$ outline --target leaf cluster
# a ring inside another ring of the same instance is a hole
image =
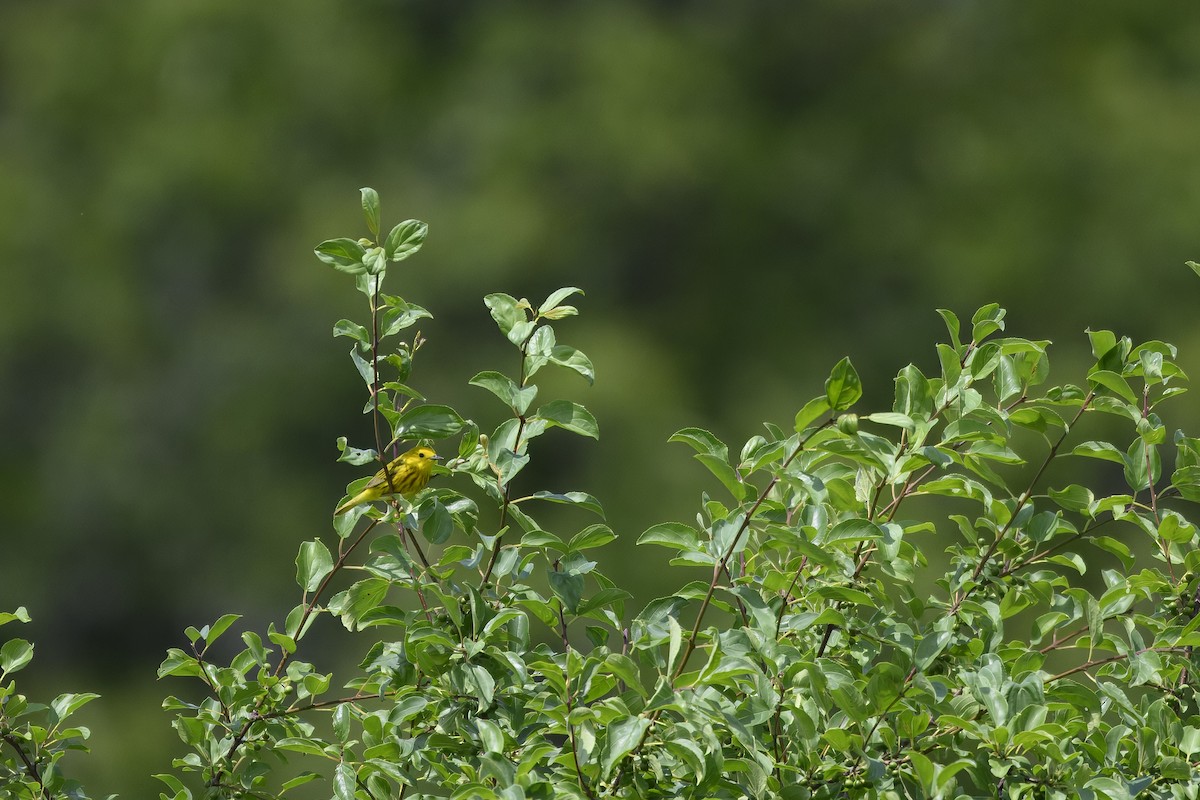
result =
[[[1173,345],[1090,330],[1093,364],[1077,383],[1050,384],[1049,341],[1006,336],[1005,309],[988,304],[965,323],[947,309],[936,375],[910,364],[898,372],[891,408],[857,411],[864,389],[849,358],[834,365],[821,393],[734,450],[706,429],[684,428],[670,438],[692,449],[708,484],[694,522],[664,521],[643,532],[637,546],[670,551],[663,595],[640,606],[605,569],[604,548],[617,538],[598,499],[577,489],[525,487],[537,439],[555,429],[593,439],[600,435],[595,417],[575,400],[539,398],[538,375],[555,367],[595,380],[591,359],[558,339],[556,325],[577,314],[574,286],[556,291],[540,303],[495,292],[484,303],[513,352],[511,370],[486,370],[469,380],[507,415],[490,433],[452,408],[428,401],[411,382],[425,309],[381,290],[389,269],[420,249],[427,228],[409,220],[382,238],[378,195],[362,190],[369,239],[324,241],[317,258],[352,277],[368,303],[369,320],[337,323],[364,383],[376,441],[362,447],[340,439],[341,460],[357,466],[384,464],[407,442],[427,442],[450,456],[434,484],[410,499],[395,497],[334,516],[334,537],[301,542],[295,563],[300,599],[278,626],[240,631],[241,647],[225,660],[212,647],[240,621],[235,613],[185,633],[189,645],[170,650],[158,675],[190,680],[203,699],[166,698],[187,751],[161,779],[168,799],[287,797],[309,783],[339,800],[383,798],[620,798],[1196,797],[1200,778],[1200,728],[1195,649],[1200,640],[1200,538],[1188,512],[1200,498],[1200,440],[1169,429],[1161,408],[1188,387]],[[11,749],[52,767],[54,746],[84,738],[53,726],[14,726],[23,703],[7,685],[0,729]],[[335,677],[305,640],[322,617],[366,636],[356,672]],[[28,661],[28,644],[14,638],[0,650],[0,681]],[[539,521],[545,502],[573,507],[581,521],[557,528]],[[1095,417],[1120,426],[1116,440],[1082,438],[1078,430]],[[49,768],[22,783],[49,796]],[[68,699],[53,721],[78,707]]]
[[[206,647],[232,620],[190,634],[193,650],[172,652],[160,674],[199,678],[213,695],[199,706],[170,701],[190,753],[177,766],[198,773],[215,796],[255,797],[326,779],[335,798],[430,797],[534,798],[665,797],[1064,797],[1193,796],[1200,741],[1193,664],[1200,623],[1199,539],[1183,504],[1200,499],[1200,441],[1168,430],[1159,405],[1187,389],[1173,346],[1089,331],[1095,362],[1079,384],[1049,385],[1049,341],[1004,336],[1006,312],[995,304],[979,309],[967,324],[943,309],[948,341],[936,345],[939,373],[930,377],[911,363],[898,373],[891,408],[861,414],[861,380],[848,358],[833,366],[822,394],[803,404],[787,428],[770,422],[735,453],[709,431],[686,427],[675,434],[716,481],[692,524],[670,520],[650,527],[637,544],[671,551],[670,564],[689,577],[642,608],[602,568],[601,549],[616,538],[597,499],[581,491],[516,489],[536,438],[553,428],[596,438],[596,418],[574,400],[539,400],[536,376],[550,366],[595,379],[589,358],[558,340],[553,324],[576,314],[568,286],[538,305],[499,292],[484,299],[500,333],[516,349],[513,373],[488,369],[470,380],[500,402],[510,416],[486,435],[469,419],[426,400],[406,383],[420,336],[388,355],[380,344],[427,312],[378,290],[384,273],[354,252],[352,264],[322,259],[352,274],[371,302],[371,327],[340,322],[371,397],[366,406],[396,440],[460,438],[445,481],[409,502],[353,511],[336,520],[337,553],[316,539],[301,545],[296,576],[304,595],[280,631],[242,634],[246,647],[227,668],[206,662]],[[388,634],[364,653],[357,676],[339,681],[295,656],[311,621],[328,613],[351,631],[383,626]],[[1062,459],[1111,461],[1123,490],[1045,484],[1047,468]],[[541,502],[566,503],[601,517],[573,531],[548,530],[533,516]],[[1081,420],[1097,413],[1114,418],[1128,430],[1126,441],[1076,440]],[[273,766],[291,756],[326,765],[272,785]],[[381,459],[383,435],[373,450],[343,446],[343,459],[361,465]],[[352,568],[365,576],[326,599],[331,578]],[[946,566],[934,574],[926,554],[940,542]],[[175,776],[163,776],[177,799],[193,796]],[[385,364],[399,376],[380,382]]]

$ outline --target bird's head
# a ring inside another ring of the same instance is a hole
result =
[[[422,446],[418,446],[405,453],[403,457],[404,462],[426,471],[432,470],[434,463],[442,459],[432,448]]]

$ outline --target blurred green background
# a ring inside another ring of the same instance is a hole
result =
[[[334,462],[337,435],[368,445],[363,388],[331,324],[366,312],[349,279],[315,260],[311,248],[326,237],[365,235],[357,189],[378,188],[387,226],[412,216],[431,224],[425,250],[389,275],[389,289],[433,310],[413,384],[489,428],[501,419],[495,399],[465,382],[481,368],[516,369],[514,350],[497,335],[480,298],[495,290],[539,300],[559,285],[583,286],[582,317],[559,324],[559,338],[588,352],[597,367],[596,387],[569,376],[547,388],[585,403],[601,421],[599,444],[553,432],[536,443],[529,485],[598,494],[621,541],[603,568],[654,596],[666,553],[631,553],[630,544],[651,523],[692,517],[702,491],[718,485],[669,435],[685,425],[710,427],[736,449],[768,419],[785,426],[842,355],[850,355],[867,384],[866,406],[890,403],[892,375],[910,360],[933,374],[940,305],[966,316],[987,301],[1005,305],[1012,334],[1054,340],[1052,381],[1081,382],[1088,325],[1180,344],[1184,369],[1200,373],[1199,281],[1182,263],[1200,256],[1200,11],[1188,4],[794,3],[306,2],[9,0],[0,5],[0,564],[0,608],[28,605],[35,622],[19,631],[39,646],[21,685],[33,694],[94,690],[105,696],[86,711],[96,755],[74,763],[95,795],[150,796],[180,745],[158,703],[184,686],[153,681],[165,648],[182,643],[181,629],[235,610],[260,629],[296,603],[293,560],[298,541],[330,534],[329,513],[357,470]],[[1196,429],[1199,415],[1182,402],[1170,424]]]

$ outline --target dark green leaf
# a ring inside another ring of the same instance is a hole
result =
[[[378,237],[380,228],[380,201],[378,193],[373,188],[367,187],[360,188],[362,205],[368,228],[374,237]]]
[[[1122,465],[1126,464],[1126,455],[1113,445],[1103,441],[1090,441],[1079,444],[1071,451],[1072,455],[1108,460]]]
[[[607,525],[599,524],[593,524],[582,530],[571,539],[568,545],[568,551],[575,551],[600,547],[615,540],[617,536]]]
[[[801,432],[822,416],[831,411],[828,399],[823,396],[810,400],[796,415],[794,425],[795,432]]]
[[[594,367],[590,359],[581,351],[567,345],[555,344],[550,352],[549,361],[557,365],[573,370],[585,378],[590,385],[594,382]]]
[[[1089,382],[1102,386],[1114,392],[1130,403],[1136,403],[1137,399],[1128,382],[1125,378],[1114,372],[1106,370],[1094,370],[1088,374]]]
[[[827,401],[833,411],[842,411],[847,409],[855,403],[862,395],[862,388],[859,376],[848,358],[844,358],[834,366],[829,378],[825,383]]]
[[[361,274],[366,273],[367,269],[363,261],[366,252],[363,246],[353,239],[339,238],[325,241],[319,244],[314,251],[318,259],[340,271],[351,274]]]
[[[602,753],[602,768],[601,777],[606,780],[611,776],[617,764],[621,761],[640,744],[650,724],[649,720],[640,716],[629,716],[609,724],[606,731],[606,737]]]
[[[943,319],[946,325],[953,347],[956,351],[961,345],[960,338],[960,321],[952,310],[938,308],[937,312]]]
[[[432,544],[441,544],[448,540],[454,531],[454,521],[448,510],[435,496],[429,501],[421,503],[417,513],[422,535]]]
[[[204,631],[202,631],[206,645],[210,645],[216,641],[233,623],[240,619],[241,614],[226,614],[221,617]]]
[[[883,531],[876,522],[862,518],[854,518],[843,521],[828,529],[823,537],[818,537],[818,545],[825,546],[841,542],[855,542],[875,540],[882,537]]]
[[[880,424],[889,425],[901,428],[910,432],[915,429],[915,424],[913,419],[905,414],[892,412],[877,412],[863,416],[863,419]]]
[[[557,493],[546,491],[537,491],[528,499],[538,499],[553,502],[577,505],[588,510],[592,511],[603,518],[604,512],[600,502],[593,496],[583,492],[575,492]]]
[[[553,570],[549,570],[547,574],[552,591],[562,602],[565,609],[574,614],[578,608],[584,586],[584,576]]]
[[[395,423],[395,438],[413,440],[421,438],[441,439],[456,435],[464,425],[464,420],[452,409],[445,405],[428,404],[414,407],[403,413]]]
[[[1072,484],[1060,490],[1050,489],[1049,493],[1052,500],[1067,511],[1086,512],[1094,500],[1094,495],[1090,490],[1083,486]]]
[[[384,244],[384,250],[388,259],[394,262],[403,260],[414,254],[421,248],[428,232],[428,225],[418,220],[409,219],[398,224],[390,231]]]
[[[637,541],[637,545],[648,544],[654,544],[689,551],[699,551],[699,537],[697,531],[693,528],[684,524],[675,522],[658,523],[646,530]]]
[[[370,346],[370,332],[364,327],[346,319],[341,319],[334,325],[333,332],[334,337],[345,336],[353,339],[366,346]]]
[[[709,431],[698,428],[685,428],[676,432],[669,438],[668,442],[681,442],[689,444],[699,453],[712,455],[724,461],[728,460],[728,447]]]
[[[1089,328],[1086,332],[1090,341],[1093,357],[1098,361],[1104,356],[1115,348],[1117,340],[1113,332],[1106,330],[1092,330]]]
[[[297,569],[297,583],[306,592],[316,591],[322,580],[333,570],[333,560],[329,550],[321,541],[316,539],[302,543],[296,559]]]
[[[10,674],[19,671],[32,660],[34,647],[31,643],[23,639],[13,638],[4,643],[0,648],[0,673]]]
[[[334,800],[355,800],[356,789],[355,770],[351,765],[345,762],[339,762],[335,768],[334,781]],[[338,712],[345,711],[347,706],[338,707]],[[344,741],[346,737],[339,737]]]
[[[563,428],[576,433],[598,439],[598,424],[594,416],[584,407],[580,404],[564,400],[556,400],[545,404],[538,409],[535,416],[540,419],[545,420],[549,425]]]
[[[973,317],[972,337],[974,342],[980,343],[995,331],[1004,329],[1003,320],[1007,311],[994,302],[984,306],[977,310]]]

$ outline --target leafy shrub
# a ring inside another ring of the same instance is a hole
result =
[[[486,371],[472,378],[512,415],[487,436],[456,410],[427,400],[410,382],[423,340],[414,327],[429,312],[382,289],[388,270],[421,249],[426,225],[408,220],[381,237],[378,196],[362,190],[370,239],[330,239],[316,248],[319,259],[350,276],[368,301],[369,320],[337,322],[365,384],[376,438],[371,448],[340,442],[342,460],[365,469],[423,439],[450,456],[439,479],[413,499],[357,507],[335,518],[335,539],[304,541],[295,560],[301,599],[279,626],[241,632],[244,649],[218,664],[210,648],[239,621],[235,614],[186,633],[191,646],[170,651],[158,674],[198,680],[206,699],[165,701],[188,752],[162,777],[169,797],[274,797],[318,781],[338,800],[391,797],[520,798],[1196,797],[1200,743],[1193,650],[1200,640],[1197,530],[1182,511],[1200,499],[1200,440],[1169,432],[1159,405],[1186,390],[1173,345],[1089,331],[1095,363],[1079,383],[1049,386],[1048,342],[1004,336],[1004,309],[986,305],[965,325],[943,310],[949,340],[936,346],[941,373],[930,378],[912,364],[899,371],[891,409],[855,415],[863,388],[849,359],[835,365],[821,395],[805,403],[787,427],[768,423],[733,455],[711,432],[686,427],[671,438],[692,448],[721,493],[704,496],[695,525],[668,520],[642,533],[638,544],[671,550],[671,565],[705,570],[642,608],[602,568],[604,547],[615,539],[598,500],[585,492],[516,489],[536,439],[552,429],[598,437],[595,417],[571,399],[538,399],[541,370],[567,369],[592,382],[593,365],[581,351],[558,341],[555,325],[578,313],[566,287],[537,305],[500,293],[484,299],[501,333],[514,347],[515,372]],[[301,653],[314,620],[327,613],[366,642],[356,675],[336,678]],[[566,504],[598,519],[569,532],[547,530],[535,517],[542,503]],[[1079,441],[1079,421],[1098,414],[1120,424],[1124,439]],[[1089,483],[1051,483],[1046,470],[1059,460]],[[19,773],[11,752],[32,753],[20,734],[0,765]],[[1080,458],[1102,462],[1094,478]],[[5,742],[15,730],[2,716]]]
[[[62,773],[60,761],[71,750],[86,750],[84,742],[91,735],[87,727],[66,725],[68,718],[98,695],[90,693],[68,693],[58,696],[48,705],[32,702],[16,690],[16,682],[12,676],[30,663],[34,654],[34,644],[22,638],[13,636],[0,647],[0,798],[84,798],[83,788]],[[14,613],[0,612],[0,627],[14,622],[29,623],[31,619],[26,609],[20,606]]]

